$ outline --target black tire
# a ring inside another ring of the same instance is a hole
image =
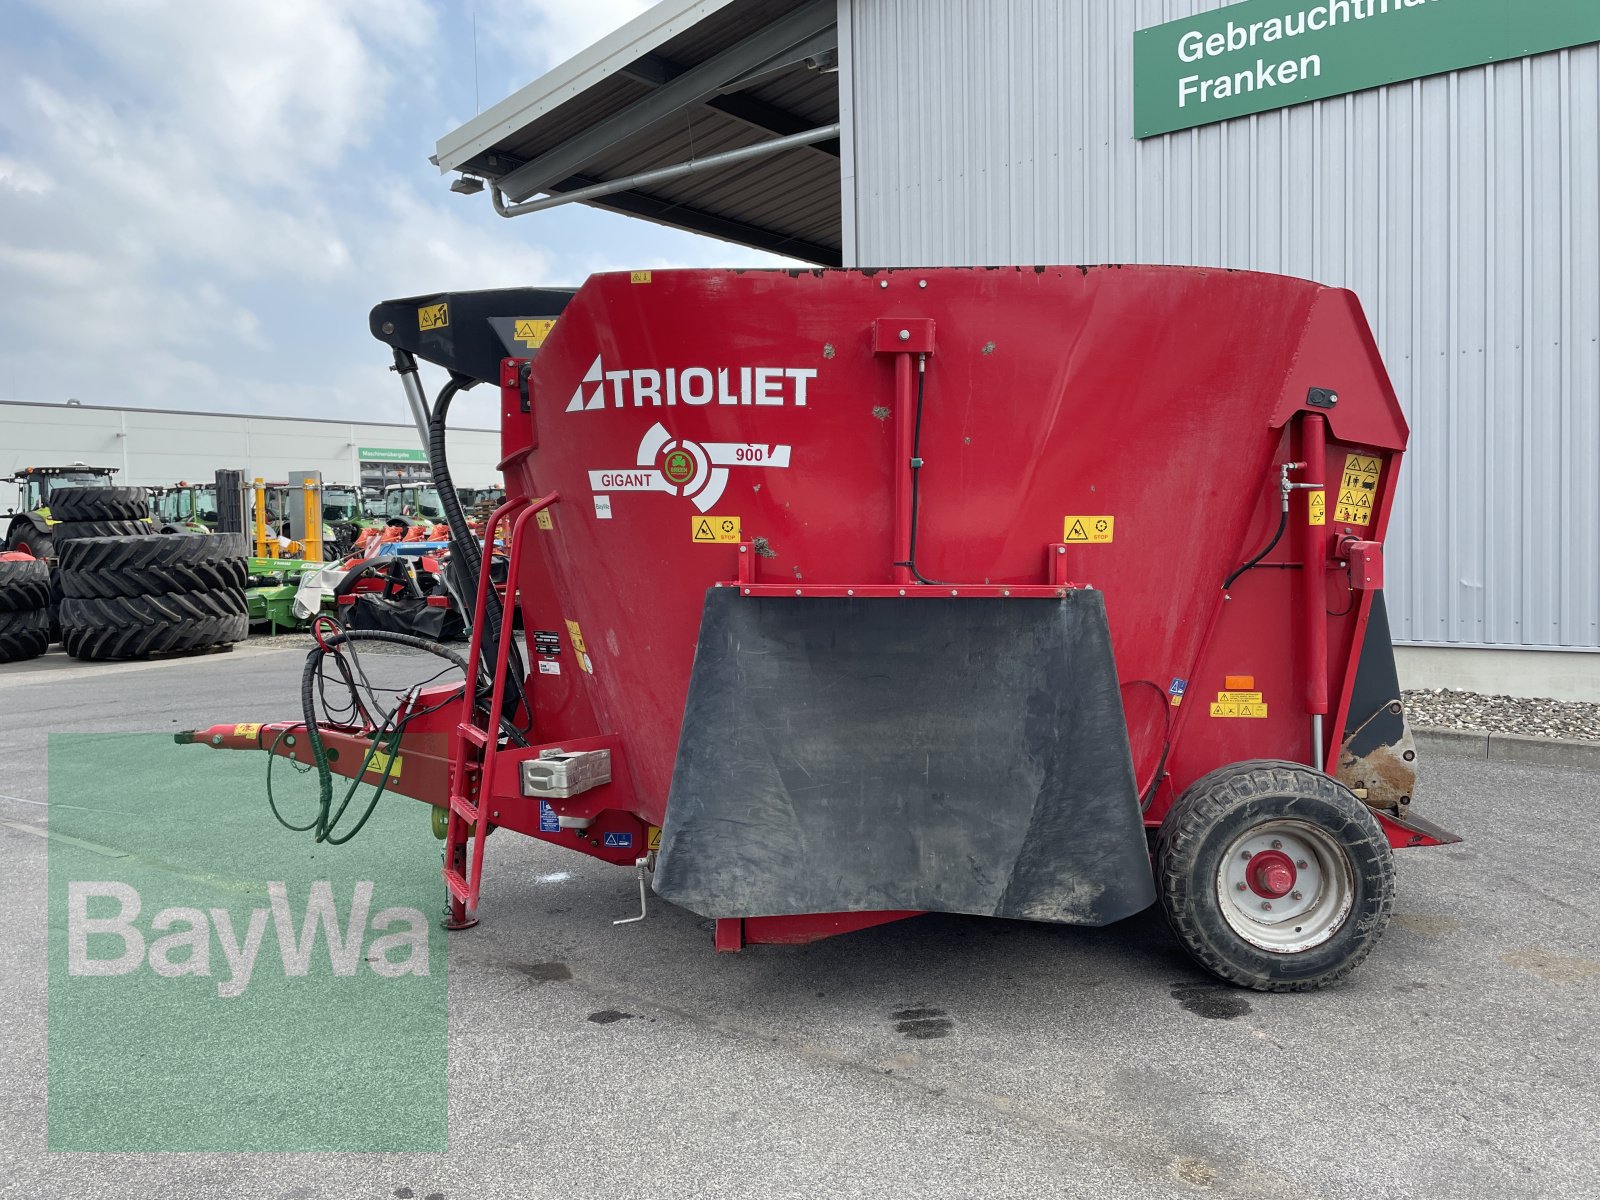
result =
[[[50,528],[58,554],[62,543],[85,538],[155,536],[155,527],[147,522],[138,520],[87,520],[85,521],[61,521]]]
[[[69,655],[81,659],[137,658],[160,652],[194,650],[241,641],[248,635],[247,607],[243,592],[230,589],[184,595],[129,597],[106,599],[63,599],[61,606],[63,644]]]
[[[1345,977],[1369,955],[1389,923],[1395,882],[1389,844],[1373,813],[1341,783],[1305,765],[1272,759],[1236,763],[1210,773],[1186,790],[1163,821],[1156,841],[1156,868],[1162,903],[1174,934],[1201,966],[1228,982],[1261,991],[1300,992],[1326,987]],[[1276,859],[1285,860],[1284,844],[1296,846],[1290,884],[1310,882],[1316,888],[1309,903],[1298,890],[1285,894],[1254,891],[1256,883],[1225,882],[1233,874],[1249,875],[1241,864],[1255,854],[1266,854],[1265,839]],[[1287,918],[1245,912],[1274,904],[1289,905]],[[1252,852],[1236,847],[1255,839],[1259,848]]]
[[[48,611],[42,610],[19,612],[0,612],[0,663],[18,662],[38,657],[48,649]]]
[[[14,527],[7,543],[6,549],[31,554],[34,558],[44,560],[52,559],[55,555],[54,540],[50,533],[41,531],[29,522],[20,521]]]
[[[147,490],[139,487],[104,486],[52,488],[49,497],[50,517],[58,522],[88,522],[142,520],[150,516]]]
[[[0,561],[0,612],[31,612],[48,607],[51,601],[51,573],[49,564],[40,559],[18,561]]]
[[[246,582],[246,543],[242,534],[178,534],[156,537],[105,538],[70,541],[63,547],[60,562],[63,595],[77,599],[180,594],[243,589]]]

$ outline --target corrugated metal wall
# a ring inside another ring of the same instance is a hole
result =
[[[1132,37],[1135,30],[1225,5],[1216,0],[840,0],[850,60],[841,65],[846,137],[847,265],[918,265],[1106,261],[1219,265],[1283,272],[1353,289],[1365,304],[1414,432],[1389,552],[1389,596],[1397,641],[1424,643],[1600,649],[1600,46],[1595,45],[1401,84],[1137,142],[1132,137]]]

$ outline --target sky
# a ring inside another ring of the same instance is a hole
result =
[[[445,290],[520,285],[573,285],[606,270],[778,263],[760,252],[575,205],[505,221],[492,212],[487,195],[458,196],[428,159],[440,137],[645,10],[639,0],[0,0],[0,399],[400,421],[409,419],[384,348],[367,333],[367,312],[381,299]],[[494,426],[497,401],[479,387],[452,406],[452,424]]]

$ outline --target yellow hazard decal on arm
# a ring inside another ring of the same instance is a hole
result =
[[[546,530],[553,530],[553,520],[548,509],[541,509],[536,512],[535,517],[536,523],[539,528]]]
[[[1338,491],[1338,499],[1334,518],[1337,523],[1366,526],[1371,523],[1379,479],[1381,475],[1381,464],[1376,456],[1351,452],[1347,456]]]
[[[555,323],[554,319],[517,319],[514,323],[514,340],[522,343],[530,348],[538,348],[542,345]]]
[[[736,516],[724,516],[711,515],[691,517],[691,541],[698,543],[738,543],[740,539],[740,518]]]
[[[1326,492],[1321,489],[1308,490],[1308,524],[1312,526],[1322,526],[1326,524]]]
[[[421,306],[418,310],[419,330],[426,331],[447,327],[449,323],[448,305],[442,302],[434,305]]]
[[[1109,515],[1083,516],[1074,516],[1065,516],[1063,541],[1067,543],[1108,544],[1114,541],[1114,517]]]
[[[397,779],[401,777],[403,758],[398,755],[394,756],[392,769],[390,765],[390,756],[382,751],[374,750],[365,772],[382,774],[387,770],[389,780]]]
[[[260,733],[261,726],[258,722],[253,724],[236,724],[233,732],[235,737],[248,738],[258,738]]]

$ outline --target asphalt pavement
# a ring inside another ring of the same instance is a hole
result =
[[[254,641],[226,653],[156,663],[76,664],[59,654],[0,671],[0,901],[12,916],[0,945],[0,1032],[7,1066],[0,1101],[0,1196],[321,1198],[782,1197],[1588,1197],[1600,1195],[1600,907],[1595,884],[1600,775],[1452,757],[1425,761],[1417,811],[1464,836],[1460,846],[1399,852],[1396,916],[1380,947],[1343,987],[1310,995],[1268,996],[1223,987],[1188,962],[1153,911],[1099,931],[933,915],[801,947],[756,947],[719,957],[703,919],[653,900],[646,922],[613,927],[638,906],[632,873],[511,835],[491,840],[479,927],[450,936],[448,1153],[65,1153],[46,1150],[46,734],[68,730],[157,731],[295,715],[302,648]],[[438,853],[419,844],[416,871],[437,872]],[[242,838],[268,813],[236,814]]]

